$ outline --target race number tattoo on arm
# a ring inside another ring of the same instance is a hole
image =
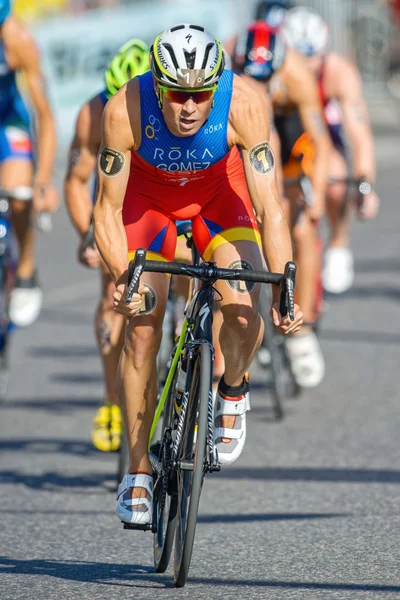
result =
[[[258,144],[252,147],[249,151],[249,161],[252,168],[257,172],[263,175],[269,174],[274,169],[275,163],[274,155],[270,143],[267,141]]]
[[[103,147],[100,152],[98,161],[100,170],[105,176],[110,177],[114,177],[120,174],[124,168],[125,162],[125,158],[124,154],[120,152],[109,147]]]

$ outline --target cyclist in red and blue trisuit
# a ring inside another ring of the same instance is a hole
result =
[[[274,157],[269,142],[270,126],[263,99],[230,71],[225,70],[222,47],[215,37],[198,25],[179,24],[163,32],[156,39],[149,54],[152,72],[131,80],[109,101],[104,111],[102,130],[102,146],[99,157],[99,190],[94,211],[96,242],[116,284],[114,308],[128,319],[124,346],[119,367],[118,386],[126,431],[129,435],[130,467],[118,490],[117,514],[123,522],[150,523],[152,516],[152,472],[147,448],[156,398],[156,358],[162,334],[162,323],[168,296],[168,276],[157,273],[145,275],[145,284],[153,289],[155,301],[145,313],[138,314],[145,285],[129,305],[125,304],[128,261],[139,247],[146,247],[150,257],[160,260],[173,260],[176,241],[176,220],[191,219],[194,240],[203,258],[223,267],[235,264],[250,269],[262,269],[261,249],[271,271],[283,272],[285,264],[292,256],[290,236],[275,178]],[[223,318],[220,341],[225,361],[225,371],[218,385],[215,408],[215,437],[220,463],[231,464],[239,457],[244,447],[246,435],[246,412],[249,408],[249,390],[246,374],[262,338],[263,325],[258,313],[259,285],[243,288],[220,282],[216,285],[222,296],[220,307]],[[303,314],[296,305],[294,322],[279,315],[279,287],[273,290],[272,317],[279,331],[286,335],[299,330]]]

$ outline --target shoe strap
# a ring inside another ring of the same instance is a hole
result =
[[[216,404],[217,408],[215,412],[215,418],[222,415],[231,416],[239,416],[244,414],[248,410],[250,410],[250,406],[249,395],[248,393],[243,397],[235,399],[236,398],[224,399],[218,391],[216,399]]]
[[[153,493],[153,477],[147,474],[141,473],[136,474],[127,474],[123,477],[122,481],[119,485],[117,495],[119,497],[126,491],[134,487],[140,487],[145,489],[151,496]]]
[[[214,439],[217,440],[223,438],[233,440],[233,439],[237,440],[241,439],[244,434],[244,433],[243,429],[233,429],[220,427],[215,429],[214,434]]]

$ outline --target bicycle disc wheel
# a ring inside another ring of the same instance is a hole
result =
[[[156,483],[154,494],[153,510],[156,511],[157,530],[153,537],[154,559],[154,564],[156,572],[163,573],[168,566],[172,550],[175,531],[177,504],[177,497],[174,483],[171,479],[171,473],[167,474],[168,480],[166,476],[165,469],[169,469],[171,458],[171,451],[172,443],[171,432],[173,427],[174,415],[174,396],[176,392],[176,384],[178,373],[177,369],[169,390],[164,407],[161,432],[162,437],[160,449],[160,458],[163,470]]]
[[[206,344],[202,344],[196,357],[191,380],[186,418],[184,423],[177,468],[177,484],[178,498],[177,521],[175,539],[174,570],[174,581],[177,588],[185,585],[191,560],[200,498],[205,469],[205,457],[208,426],[208,411],[209,395],[212,383],[212,367],[211,348]]]

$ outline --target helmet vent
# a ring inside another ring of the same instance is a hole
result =
[[[179,67],[179,65],[175,55],[175,53],[171,45],[167,43],[164,43],[163,45],[165,49],[166,50],[167,50],[170,56],[170,57],[175,69],[177,70]]]
[[[185,25],[178,25],[173,27],[169,30],[172,32],[179,31],[177,30],[185,29]]]
[[[209,55],[214,46],[214,44],[213,43],[209,43],[206,48],[202,65],[201,69],[205,69],[207,64]]]
[[[192,29],[202,32],[206,31],[205,30],[202,26],[194,25],[189,25],[189,28]]]
[[[196,50],[194,50],[190,53],[185,50],[183,51],[185,56],[187,67],[189,69],[194,69],[194,67],[196,56]],[[201,67],[204,68],[204,67],[205,66]]]

